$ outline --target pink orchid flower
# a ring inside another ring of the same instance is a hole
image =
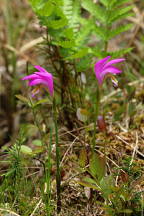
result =
[[[53,78],[52,74],[48,73],[45,69],[38,65],[35,65],[37,66],[33,66],[39,71],[33,73],[33,74],[23,77],[22,80],[29,80],[29,81],[28,85],[31,86],[37,86],[32,92],[32,97],[33,97],[37,94],[38,94],[41,88],[47,90],[47,88],[51,96],[53,96],[53,90],[54,92],[53,85]]]
[[[117,86],[117,81],[114,77],[113,75],[120,74],[122,71],[112,65],[115,64],[116,64],[125,60],[124,58],[115,59],[108,61],[111,57],[112,56],[107,56],[107,57],[100,60],[95,64],[94,69],[96,77],[98,81],[98,84],[101,86],[102,85],[105,78],[109,76],[112,78],[112,81],[115,86]]]

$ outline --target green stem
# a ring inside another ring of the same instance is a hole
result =
[[[108,45],[108,41],[105,41],[104,47],[104,51],[107,52]]]
[[[106,133],[104,131],[104,163],[105,169],[104,167],[105,173],[106,176],[106,161],[107,163],[106,154]]]
[[[58,137],[58,129],[57,125],[56,110],[56,106],[55,97],[53,100],[53,115],[55,128],[55,132],[56,148],[56,168],[57,166],[56,175],[56,179],[57,195],[57,212],[58,214],[61,210],[61,199],[60,195],[61,191],[61,181],[60,166],[60,151]]]
[[[52,143],[52,128],[50,128],[50,138],[48,150],[48,156],[47,167],[45,175],[46,177],[47,190],[46,193],[46,206],[47,216],[50,216],[51,214],[51,151],[52,147],[51,149]]]
[[[47,216],[50,216],[51,214],[51,155],[52,137],[52,128],[50,128],[50,137],[49,146],[47,146],[44,139],[45,137],[45,135],[41,128],[40,123],[37,118],[37,113],[34,106],[32,99],[29,96],[29,101],[33,116],[34,122],[34,123],[38,129],[40,135],[40,139],[42,143],[43,148],[48,151],[48,159],[46,163],[45,163],[41,161],[43,165],[44,170],[45,182],[45,187],[43,196],[44,198],[46,208]],[[43,120],[45,120],[44,117],[43,112],[42,114]],[[28,73],[28,63],[27,65],[27,75]],[[48,129],[48,125],[46,123],[46,125]],[[42,110],[39,111],[42,112]]]
[[[94,110],[94,129],[93,144],[93,152],[96,144],[96,126],[97,118],[99,113],[100,107],[100,89],[98,85],[96,93],[96,100]]]
[[[43,138],[44,135],[43,134],[42,128],[41,130],[40,124],[37,119],[36,115],[35,108],[33,105],[33,103],[30,97],[29,96],[29,101],[30,103],[33,116],[35,125],[37,126],[40,136],[41,141],[44,147]]]

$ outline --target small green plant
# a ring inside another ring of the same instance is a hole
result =
[[[90,188],[93,192],[93,196],[95,197],[94,195],[94,191],[95,191],[99,192],[101,197],[103,198],[105,202],[99,202],[99,204],[103,210],[104,210],[107,215],[117,216],[124,215],[141,215],[141,214],[143,207],[142,192],[134,191],[133,187],[135,184],[135,186],[139,184],[142,180],[142,175],[141,177],[142,170],[139,170],[139,174],[139,177],[135,178],[135,172],[137,172],[138,173],[135,169],[134,163],[128,172],[122,170],[126,168],[125,164],[124,167],[120,168],[114,172],[110,175],[105,176],[105,162],[104,157],[100,156],[96,153],[94,152],[90,157],[89,163],[89,167],[87,167],[87,158],[86,151],[82,150],[80,156],[79,164],[84,174],[78,182],[82,186]],[[95,200],[96,204],[99,201]],[[115,179],[118,178],[117,180]]]
[[[22,144],[24,144],[26,140],[25,133],[25,127],[24,127],[20,129],[19,135],[12,147],[9,148],[5,150],[6,152],[6,157],[7,159],[3,162],[7,164],[9,168],[8,169],[5,173],[1,175],[3,179],[3,184],[2,184],[0,192],[1,196],[1,202],[4,203],[19,203],[21,195],[21,191],[25,190],[25,188],[24,186],[26,182],[24,177],[26,174],[26,170],[24,167],[25,165],[22,154],[23,151],[28,154],[29,154],[29,149],[31,153],[31,149],[28,147],[25,148],[25,145]]]

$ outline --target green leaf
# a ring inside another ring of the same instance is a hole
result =
[[[38,129],[36,125],[30,124],[28,124],[27,127],[27,137],[32,136],[36,136],[37,132],[38,134]]]
[[[121,49],[117,51],[107,53],[107,55],[109,55],[113,57],[114,58],[116,58],[122,56],[127,53],[131,52],[133,48],[131,46],[130,48],[122,49]]]
[[[93,179],[89,177],[85,177],[84,176],[83,181],[88,182],[88,183],[93,184],[97,186],[97,182]]]
[[[89,38],[89,36],[92,32],[95,25],[93,22],[93,20],[88,20],[81,18],[80,21],[81,26],[82,26],[79,31],[76,35],[76,38],[75,38],[77,46],[80,47],[86,46],[85,45],[87,42]]]
[[[79,164],[81,167],[85,167],[87,163],[87,154],[86,149],[82,149],[80,152],[79,160]]]
[[[32,142],[33,145],[38,146],[42,146],[42,141],[38,139],[34,140]]]
[[[68,23],[67,19],[65,17],[61,17],[61,18],[58,19],[60,20],[50,20],[45,23],[46,25],[54,29],[58,29],[63,27],[67,25]]]
[[[133,25],[134,24],[125,24],[127,25],[120,26],[110,31],[109,32],[107,38],[107,40],[109,40],[117,35],[130,29]]]
[[[74,59],[81,58],[87,55],[88,53],[88,48],[84,48],[80,50],[74,54],[66,58],[69,59]]]
[[[90,12],[91,14],[92,15],[102,22],[105,23],[106,21],[107,13],[106,9],[105,9],[101,7],[97,4],[93,3],[93,1],[91,0],[83,0],[82,3],[82,7],[86,10]]]
[[[51,104],[52,106],[52,102],[47,98],[43,98],[45,99],[42,99],[37,102],[33,104],[33,107],[35,107],[41,104],[48,103],[46,104]]]
[[[94,185],[89,183],[82,180],[78,181],[76,181],[77,183],[85,187],[88,187],[99,191],[100,190],[99,187],[98,187]]]
[[[25,145],[21,145],[21,150],[20,148],[21,153],[28,154],[32,154],[32,149],[29,147]]]
[[[125,210],[120,210],[119,213],[122,213],[131,215],[133,211],[134,210],[128,209],[123,209]]]
[[[91,174],[99,180],[103,178],[102,177],[105,175],[105,162],[104,158],[100,157],[97,153],[94,152],[91,156],[90,160],[90,164],[89,169]]]
[[[108,17],[107,22],[110,23],[111,23],[117,20],[128,16],[130,13],[129,14],[130,10],[134,7],[132,6],[126,6],[128,7],[120,8],[116,9],[112,11],[111,12]]]
[[[17,98],[21,101],[27,104],[29,104],[29,100],[25,97],[19,94],[20,95],[15,95],[16,99]]]
[[[57,6],[63,6],[63,0],[49,0],[50,1]],[[48,0],[47,0],[47,1],[48,1]]]
[[[101,3],[106,7],[110,6],[109,5],[110,0],[100,0]]]
[[[75,41],[73,40],[64,40],[66,41],[61,41],[55,42],[55,44],[64,48],[71,48],[75,46]]]
[[[73,29],[71,28],[66,28],[68,29],[64,29],[63,33],[66,38],[70,40],[72,40],[72,39],[74,36]]]
[[[107,177],[103,177],[100,181],[99,185],[105,198],[109,198],[108,197],[112,192],[114,188],[114,181],[113,176],[105,176]]]
[[[82,58],[79,58],[81,59],[77,62],[76,67],[76,68],[78,72],[82,72],[86,71],[89,67],[92,61],[92,57],[89,55],[90,56],[87,55]]]
[[[41,8],[42,3],[43,5],[43,0],[29,0],[30,3],[33,8],[39,8],[37,9]]]
[[[105,40],[103,41],[107,40],[107,31],[104,27],[95,25],[94,30],[94,31],[96,34],[97,35],[103,40]]]
[[[133,0],[119,0],[121,1],[115,0],[111,0],[109,4],[109,7],[113,8],[123,5],[125,3],[131,2]]]
[[[63,0],[64,4],[63,5],[63,12],[65,15],[68,21],[68,24],[71,29],[72,27],[72,29],[74,33],[78,31],[79,25],[80,8],[80,1],[67,0]]]
[[[42,5],[44,6],[38,10],[38,8],[36,11],[39,15],[44,16],[50,16],[52,13],[54,9],[54,4],[50,2],[44,2],[46,3]]]
[[[81,11],[81,8],[80,1],[76,0],[74,2],[73,0],[73,5],[72,18],[69,23],[70,23],[70,25],[73,29],[74,33],[78,32],[79,30],[79,25],[80,27],[79,20],[80,15]]]

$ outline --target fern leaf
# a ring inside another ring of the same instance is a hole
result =
[[[73,16],[71,22],[71,27],[73,28],[74,32],[74,33],[78,32],[80,24],[79,23],[80,9],[80,1],[76,0],[74,0],[73,3]]]
[[[121,0],[119,1],[115,0],[111,0],[110,4],[109,5],[112,9],[112,7],[115,8],[113,7],[118,7],[126,3],[128,3],[132,1],[133,0]]]
[[[73,28],[68,28],[64,29],[63,33],[66,38],[70,40],[72,40],[74,37]]]
[[[48,0],[50,1],[54,4],[58,6],[63,6],[63,0]]]
[[[100,0],[101,3],[106,7],[110,6],[109,5],[109,0]]]
[[[129,7],[115,9],[112,13],[111,12],[108,18],[108,23],[111,23],[117,20],[127,16],[130,14],[130,10],[132,9],[132,6],[127,6]]]
[[[50,16],[51,15],[53,11],[55,6],[53,6],[55,5],[50,2],[46,2],[43,6],[42,8],[38,9],[36,10],[38,11],[36,11],[38,15],[45,16]]]
[[[117,35],[130,29],[133,25],[134,24],[128,24],[124,25],[112,30],[108,33],[107,40],[109,40]]]
[[[51,21],[47,22],[48,26],[54,29],[58,29],[63,27],[67,25],[67,20],[65,18],[61,18],[58,20],[49,20]]]
[[[107,39],[107,33],[105,28],[104,27],[95,25],[94,30],[94,31],[96,34],[97,35],[103,40],[106,41]]]
[[[52,14],[54,7],[54,5],[51,1],[47,2],[43,2],[42,0],[38,1],[40,0],[29,0],[32,7],[36,14],[37,13],[38,15],[45,16],[49,16]]]
[[[85,10],[89,11],[92,15],[103,23],[107,22],[106,21],[107,13],[106,9],[105,9],[101,7],[97,4],[95,4],[91,1],[93,0],[83,0],[82,2],[82,6]]]
[[[41,1],[39,0],[29,0],[30,3],[33,9],[36,8],[34,9],[39,8],[40,8],[42,4],[42,0]]]
[[[68,21],[68,24],[70,28],[72,28],[74,33],[76,33],[78,30],[79,26],[79,22],[80,6],[80,2],[76,0],[64,0],[63,5],[63,11]]]
[[[94,26],[93,22],[91,21],[93,20],[88,20],[81,18],[80,21],[81,26],[82,26],[78,33],[77,32],[76,39],[76,43],[78,47],[82,47],[86,42],[88,39],[88,37],[93,30]]]
[[[125,54],[126,54],[132,51],[133,48],[131,47],[129,48],[121,49],[117,51],[107,53],[107,55],[109,55],[113,57],[114,58],[116,58],[124,55]]]
[[[72,0],[64,0],[63,9],[63,11],[69,22],[72,18]]]
[[[72,40],[68,40],[64,41],[60,41],[55,43],[55,44],[60,46],[64,48],[71,48],[75,46],[75,42]]]
[[[74,59],[81,58],[87,55],[88,53],[88,48],[84,48],[80,50],[74,54],[68,57],[67,59]]]
[[[91,64],[92,60],[90,55],[87,55],[82,58],[79,58],[81,59],[77,62],[76,67],[77,71],[80,72],[85,71],[90,68],[89,67]]]

